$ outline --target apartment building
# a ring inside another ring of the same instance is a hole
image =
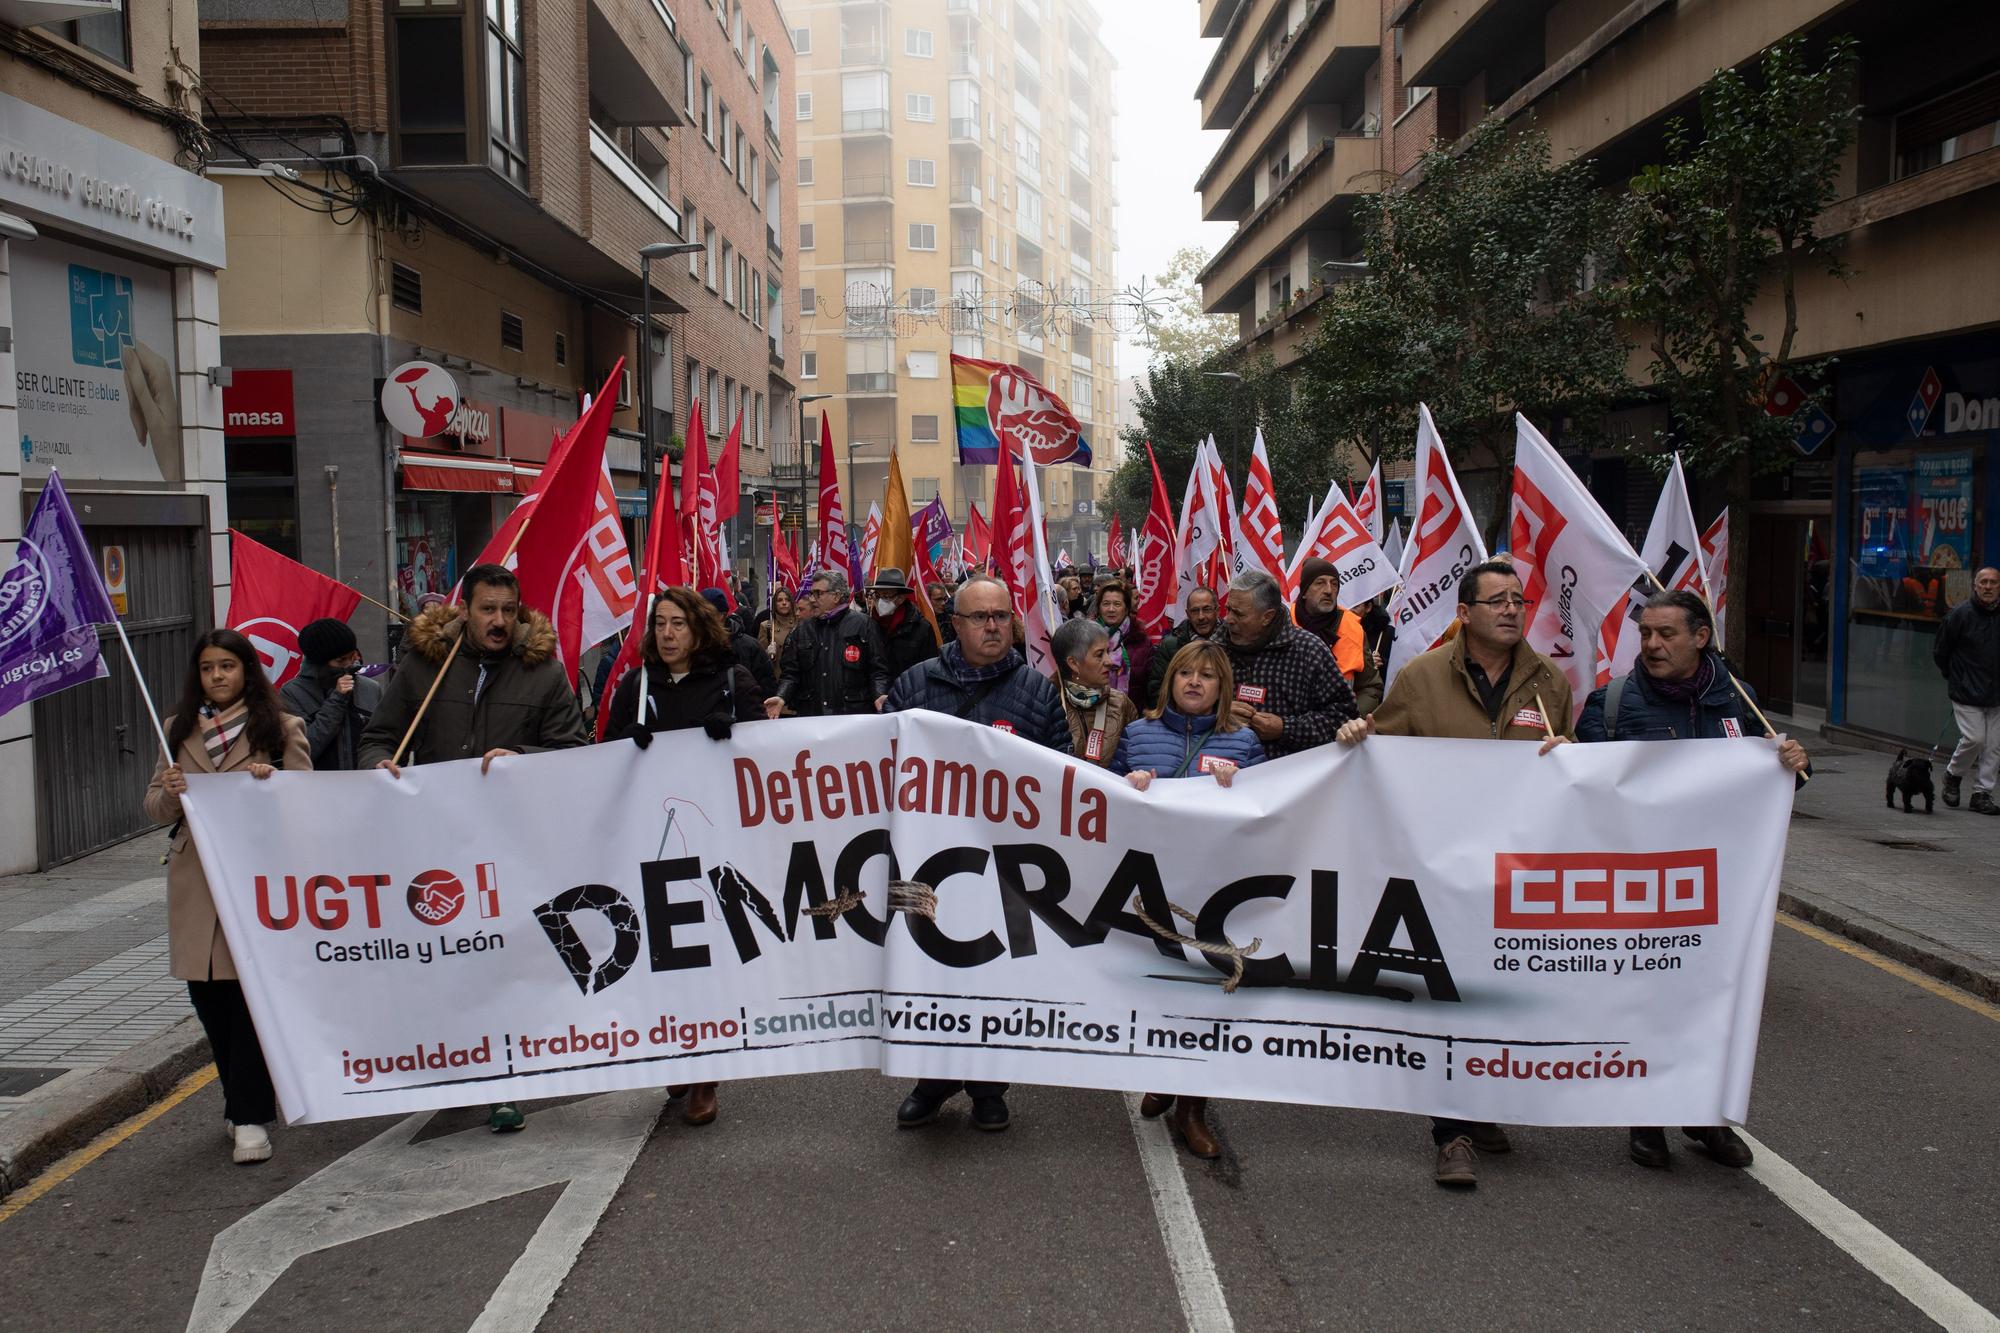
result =
[[[682,442],[691,401],[701,399],[711,459],[740,415],[744,498],[729,545],[738,572],[761,571],[767,535],[753,518],[796,428],[795,270],[786,248],[793,135],[791,38],[776,0],[366,0],[302,9],[286,0],[203,0],[200,39],[216,156],[211,168],[237,212],[219,302],[233,382],[226,419],[230,496],[242,530],[408,613],[444,594],[535,480],[555,438],[624,357],[608,459],[631,541],[646,500],[640,460],[647,428],[662,453]],[[442,435],[406,439],[386,425],[376,404],[384,376],[410,359],[442,364],[457,379],[462,406]],[[371,653],[394,631],[366,604],[354,619]],[[645,263],[641,247],[686,242],[701,249]]]
[[[180,687],[195,637],[215,622],[226,576],[227,504],[218,388],[217,272],[226,260],[222,192],[199,174],[198,54],[174,37],[194,31],[196,0],[121,5],[103,0],[11,0],[0,8],[0,439],[0,548],[11,563],[27,515],[56,471],[112,584],[113,598],[154,699],[170,700]],[[98,643],[109,675],[43,698],[0,718],[0,873],[29,871],[82,855],[148,827],[138,800],[157,758],[153,728],[117,635],[105,628]],[[10,615],[32,607],[8,590]]]
[[[1071,407],[1093,448],[1093,466],[1048,468],[1044,484],[1051,541],[1080,560],[1103,549],[1102,502],[1117,456],[1114,334],[1108,317],[1115,253],[1114,63],[1099,37],[1097,14],[1084,0],[822,0],[788,4],[799,68],[796,100],[801,391],[825,397],[852,519],[882,499],[890,450],[897,451],[913,508],[940,496],[956,524],[974,502],[989,514],[993,467],[959,465],[953,429],[950,353],[1024,365]]]
[[[1700,519],[1731,506],[1730,652],[1775,708],[1860,733],[1933,744],[1946,714],[1930,651],[1941,614],[1968,594],[1972,569],[2000,561],[2000,535],[1989,520],[2000,486],[2000,265],[1978,262],[2000,222],[2000,10],[1980,0],[1941,0],[1918,8],[1885,0],[1770,0],[1728,5],[1656,0],[1199,0],[1201,33],[1223,39],[1201,91],[1206,124],[1232,132],[1200,182],[1210,217],[1237,220],[1239,230],[1203,276],[1207,308],[1241,315],[1245,347],[1271,346],[1282,362],[1303,335],[1324,289],[1299,290],[1321,259],[1349,256],[1343,222],[1355,192],[1402,180],[1428,141],[1450,142],[1487,113],[1548,134],[1556,158],[1589,157],[1609,190],[1660,155],[1665,122],[1694,112],[1699,89],[1717,68],[1749,65],[1777,41],[1802,34],[1815,54],[1841,35],[1858,40],[1860,126],[1820,232],[1840,238],[1849,274],[1805,279],[1798,290],[1799,355],[1831,359],[1826,418],[1800,419],[1796,460],[1737,495],[1696,483]],[[1588,460],[1593,488],[1628,529],[1642,528],[1657,484],[1615,457]],[[1661,404],[1641,402],[1618,414],[1613,428],[1646,440],[1667,420]],[[1768,288],[1753,325],[1771,339],[1782,324],[1778,292]]]

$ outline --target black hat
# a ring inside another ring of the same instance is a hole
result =
[[[1321,577],[1333,577],[1338,585],[1340,578],[1338,568],[1329,561],[1315,557],[1304,561],[1300,567],[1298,587],[1302,593]]]
[[[342,620],[331,618],[322,618],[306,625],[298,633],[298,645],[302,656],[309,662],[316,665],[324,665],[336,659],[358,651],[358,640],[351,628]]]
[[[904,571],[895,567],[886,567],[879,570],[867,586],[867,591],[879,591],[908,592],[912,590]]]

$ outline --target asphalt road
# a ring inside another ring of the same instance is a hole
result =
[[[1157,1207],[1125,1098],[1110,1093],[1020,1087],[1009,1133],[973,1132],[962,1099],[932,1128],[898,1133],[890,1122],[903,1085],[856,1073],[726,1084],[718,1123],[692,1130],[654,1093],[535,1104],[523,1135],[492,1137],[475,1111],[277,1131],[275,1160],[255,1169],[230,1165],[211,1083],[0,1224],[0,1328],[180,1329],[202,1300],[200,1326],[250,1329],[532,1327],[1163,1329],[1188,1326],[1183,1291],[1194,1291],[1201,1328],[1915,1330],[1939,1325],[1879,1275],[1909,1257],[1963,1294],[1955,1327],[1989,1327],[2000,1306],[2000,1165],[1988,1150],[2000,1108],[2000,1014],[1954,1002],[1782,925],[1777,932],[1750,1129],[1762,1144],[1884,1235],[1840,1245],[1795,1212],[1759,1177],[1714,1166],[1677,1136],[1670,1171],[1631,1166],[1620,1130],[1516,1130],[1512,1155],[1485,1159],[1477,1192],[1451,1194],[1431,1184],[1429,1134],[1415,1117],[1236,1102],[1210,1104],[1226,1153],[1212,1165],[1174,1155],[1169,1175],[1183,1182],[1201,1244],[1162,1238],[1176,1189]],[[1219,1290],[1226,1312],[1200,1305],[1200,1292]]]

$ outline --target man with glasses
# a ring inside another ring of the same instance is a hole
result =
[[[1295,625],[1287,614],[1278,580],[1262,569],[1249,569],[1237,575],[1229,585],[1223,629],[1216,637],[1230,657],[1236,695],[1231,707],[1237,723],[1250,728],[1273,759],[1332,742],[1341,726],[1357,717],[1354,693],[1322,640]]]
[[[1523,586],[1510,561],[1492,560],[1473,566],[1458,583],[1458,634],[1447,643],[1413,658],[1397,675],[1382,706],[1371,716],[1347,723],[1338,734],[1342,744],[1359,744],[1372,734],[1537,741],[1542,755],[1572,738],[1573,699],[1567,680],[1549,659],[1525,643],[1525,629],[1531,604],[1523,597]],[[1467,1188],[1477,1186],[1476,1150],[1502,1154],[1512,1147],[1504,1131],[1496,1124],[1434,1118],[1435,1178],[1440,1186]]]
[[[954,600],[955,641],[946,643],[940,655],[909,668],[890,689],[884,712],[928,709],[990,727],[1066,754],[1071,749],[1070,730],[1054,683],[1030,666],[1013,644],[1012,599],[1004,583],[990,576],[978,574],[959,588]],[[897,1110],[897,1125],[908,1130],[933,1123],[943,1104],[962,1088],[972,1097],[972,1124],[983,1131],[1005,1130],[1010,1122],[1005,1083],[924,1078]]]
[[[798,626],[785,642],[776,694],[765,700],[766,715],[774,719],[787,710],[806,717],[861,714],[877,711],[877,702],[890,687],[886,647],[870,616],[850,606],[847,577],[835,569],[815,573],[808,590],[800,599]]]

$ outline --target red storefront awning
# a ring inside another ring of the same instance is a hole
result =
[[[404,449],[399,457],[403,490],[525,494],[532,489],[539,470],[501,460],[457,455],[427,453]]]

